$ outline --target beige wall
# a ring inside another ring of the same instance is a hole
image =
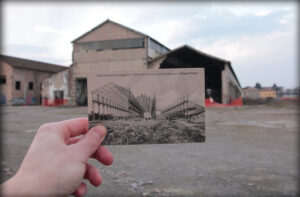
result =
[[[276,95],[276,91],[274,90],[261,90],[260,93],[260,98],[276,98],[277,96]]]
[[[128,69],[143,69],[146,64],[146,48],[139,48],[137,49],[108,50],[100,51],[76,52],[74,52],[74,71],[75,77],[86,77],[87,72],[92,71],[102,70],[123,69],[127,70]]]
[[[85,42],[97,41],[106,40],[124,39],[129,38],[137,38],[144,37],[144,36],[135,32],[124,28],[120,26],[113,23],[108,22],[92,32],[88,34],[76,41],[76,43]],[[76,48],[77,47],[73,48],[76,49]]]
[[[70,93],[71,99],[71,103],[75,104],[76,96],[76,78],[86,78],[88,72],[94,72],[92,71],[98,72],[102,70],[115,70],[119,69],[124,70],[138,70],[143,69],[147,67],[147,63],[146,59],[147,57],[146,46],[145,48],[131,49],[109,50],[98,51],[78,52],[73,52],[74,59],[72,68],[74,69],[70,85],[71,95]]]
[[[115,24],[108,22],[97,29],[78,40],[73,44],[73,55],[72,75],[69,86],[70,90],[71,103],[75,105],[76,97],[76,79],[81,78],[86,78],[88,72],[98,72],[102,70],[114,70],[118,69],[125,70],[136,70],[143,69],[147,68],[147,49],[148,45],[147,40],[149,40],[145,36],[132,31]],[[108,40],[122,39],[133,38],[140,38],[144,36],[144,48],[111,50],[111,49],[99,51],[80,51],[76,48],[77,43],[97,41]]]
[[[39,104],[40,102],[41,90],[40,92],[41,87],[40,86],[43,80],[51,76],[53,74],[49,72],[44,72],[32,70],[15,68],[13,70],[12,85],[12,95],[13,99],[15,98],[24,99],[24,101],[28,104]],[[21,85],[20,90],[15,90],[15,85],[16,81],[20,81]],[[33,90],[29,90],[29,82],[33,82]],[[13,100],[11,104],[14,104]]]
[[[1,60],[0,61],[1,68],[0,71],[0,75],[4,75],[6,78],[6,84],[2,84],[0,87],[1,95],[0,95],[1,97],[4,96],[6,101],[6,104],[10,101],[12,100],[12,90],[14,87],[14,85],[12,81],[13,77],[13,69],[10,65],[5,62]]]

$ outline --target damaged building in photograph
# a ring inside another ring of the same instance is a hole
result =
[[[189,68],[205,68],[205,82],[206,98],[221,104],[241,103],[241,86],[233,69],[230,61],[204,53],[187,45],[182,46],[172,50],[162,44],[149,36],[110,20],[107,20],[79,37],[72,41],[73,48],[72,57],[72,64],[69,69],[63,71],[55,74],[43,82],[43,105],[56,105],[60,104],[77,105],[87,105],[87,72],[98,72],[102,70],[129,70],[152,69]]]
[[[4,105],[38,105],[42,103],[42,81],[50,77],[54,74],[64,70],[67,67],[47,63],[14,57],[2,55],[0,55],[0,62],[1,66],[0,73],[0,89],[1,87],[0,103]]]

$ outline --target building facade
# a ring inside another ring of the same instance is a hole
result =
[[[243,88],[242,91],[242,96],[243,98],[254,99],[259,99],[260,97],[260,90],[256,88],[250,87],[245,87],[247,88]]]
[[[63,70],[65,67],[57,65],[51,64],[35,61],[25,59],[2,55],[0,55],[0,61],[1,67],[0,72],[1,104],[9,105],[38,104],[42,104],[42,92],[41,94],[42,84],[43,80],[48,78],[52,76],[53,74]]]
[[[190,46],[184,45],[166,53],[159,56],[153,59],[148,62],[148,69],[160,69],[183,68],[205,68],[205,82],[206,98],[212,97],[215,101],[219,103],[228,104],[237,99],[241,97],[241,87],[237,77],[236,76],[231,65],[230,61],[219,58],[202,52],[197,50]]]
[[[267,98],[275,98],[277,97],[276,92],[274,89],[270,88],[262,88],[260,91],[260,98],[264,99]]]
[[[57,73],[55,77],[46,79],[43,83],[44,90],[43,99],[48,101],[55,100],[53,91],[60,91],[64,88],[63,98],[69,105],[87,105],[87,76],[88,72],[98,72],[102,70],[129,70],[152,69],[181,68],[205,68],[205,89],[210,92],[215,101],[227,104],[241,97],[241,86],[234,72],[230,62],[226,60],[206,54],[191,47],[186,45],[173,50],[172,51],[168,48],[149,36],[110,20],[107,20],[76,39],[72,41],[73,46],[72,59],[73,63],[65,75]],[[67,82],[57,86],[50,85],[55,82],[52,80],[66,81]],[[68,76],[68,80],[60,79],[66,76]],[[64,87],[69,87],[66,91]],[[49,105],[49,102],[45,103]]]

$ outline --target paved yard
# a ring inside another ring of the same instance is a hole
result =
[[[206,143],[145,145],[107,146],[115,156],[115,162],[110,168],[97,164],[105,180],[100,188],[89,187],[88,196],[296,196],[297,188],[297,134],[298,130],[297,118],[299,113],[295,104],[282,104],[278,105],[245,106],[240,108],[209,108],[206,112]],[[62,120],[77,117],[87,116],[86,107],[67,108],[55,107],[27,106],[25,107],[2,107],[1,111],[2,124],[2,151],[4,157],[1,162],[1,172],[5,180],[12,176],[18,168],[31,142],[36,131],[40,125],[46,122]],[[96,163],[92,159],[90,163]]]

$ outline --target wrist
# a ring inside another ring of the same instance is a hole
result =
[[[59,189],[57,185],[53,186],[51,179],[51,176],[48,177],[46,181],[44,177],[38,177],[36,173],[32,174],[27,172],[28,173],[24,173],[18,172],[17,174],[10,179],[4,183],[1,189],[2,191],[1,196],[7,197],[11,197],[38,196],[46,197],[59,196],[67,196],[66,194],[59,192]],[[56,188],[56,190],[50,189],[52,188]]]
[[[22,196],[34,196],[34,192],[33,194],[34,188],[32,187],[35,187],[34,184],[29,178],[25,177],[20,177],[17,175],[15,175],[7,181],[1,186],[1,191],[3,196],[8,197],[17,196],[15,197]]]

